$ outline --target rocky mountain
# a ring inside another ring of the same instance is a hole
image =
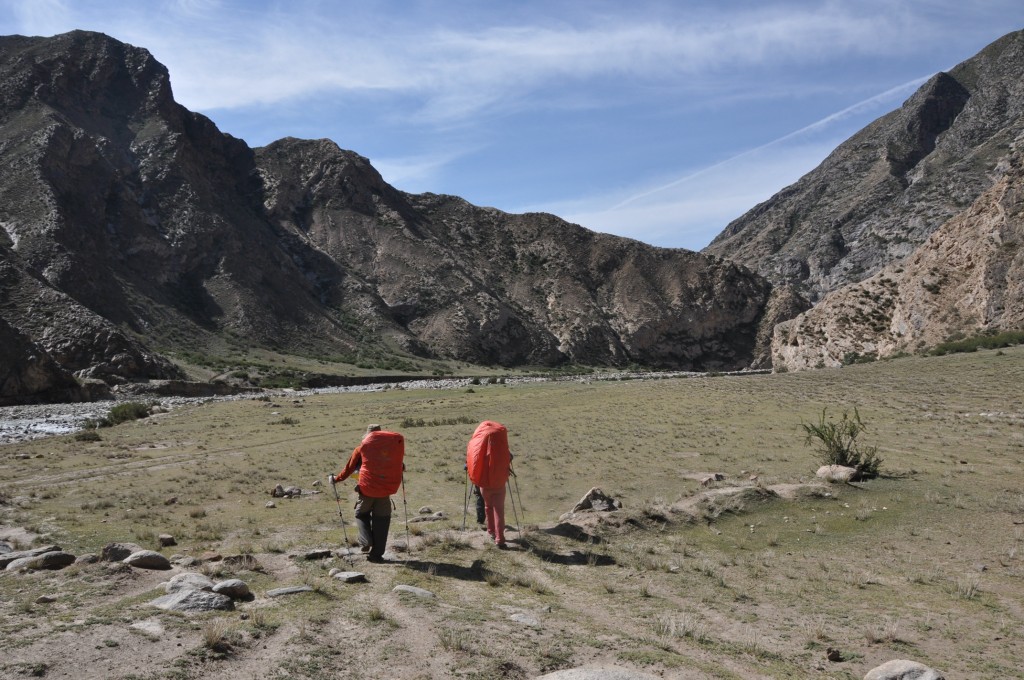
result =
[[[168,71],[146,51],[95,33],[77,31],[51,38],[2,37],[0,45],[0,320],[26,341],[17,357],[5,354],[0,374],[43,351],[65,370],[110,381],[182,377],[164,354],[186,351],[214,354],[226,347],[260,347],[347,360],[394,355],[455,359],[482,364],[637,364],[682,368],[738,368],[767,359],[769,328],[803,309],[802,301],[733,262],[682,250],[667,250],[592,232],[544,214],[511,215],[448,196],[406,194],[387,185],[367,160],[330,142],[285,139],[255,151],[173,100]]]
[[[865,280],[892,263],[906,258],[946,221],[965,210],[997,181],[1010,144],[1024,131],[1024,31],[1017,31],[997,41],[947,73],[937,73],[898,109],[870,124],[841,145],[812,172],[728,225],[704,251],[745,264],[777,284],[792,284],[813,302],[848,283]]]
[[[956,334],[973,335],[992,330],[1024,329],[1024,133],[1013,142],[1010,152],[994,169],[995,183],[974,204],[942,225],[908,259],[890,265],[862,282],[851,284],[829,294],[811,310],[776,327],[772,350],[774,366],[794,370],[819,366],[834,366],[862,357],[883,357],[933,346]]]

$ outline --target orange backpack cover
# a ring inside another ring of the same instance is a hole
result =
[[[509,475],[511,457],[508,442],[507,429],[502,424],[491,421],[484,421],[477,427],[468,444],[466,462],[468,475],[473,484],[482,488],[504,487],[508,479]]]
[[[363,495],[376,498],[389,496],[397,492],[401,486],[404,460],[404,438],[402,434],[385,431],[376,431],[366,434],[360,445],[361,463],[358,486]]]

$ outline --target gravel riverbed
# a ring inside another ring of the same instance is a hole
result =
[[[72,433],[81,430],[87,420],[103,418],[118,401],[98,401],[85,403],[40,404],[0,407],[0,445],[21,442],[45,437]],[[300,397],[322,394],[384,391],[390,389],[454,389],[476,387],[471,378],[453,379],[419,379],[398,383],[312,389],[308,390],[269,390],[263,394],[273,398]],[[638,372],[634,373],[607,373],[561,377],[508,377],[503,384],[509,386],[538,382],[569,381],[579,382],[658,379],[701,376],[706,374],[694,372],[662,372],[656,373]],[[262,395],[247,394],[213,397],[156,397],[134,396],[123,401],[154,401],[171,410],[189,404],[257,398]],[[746,375],[765,371],[734,372],[734,375]]]

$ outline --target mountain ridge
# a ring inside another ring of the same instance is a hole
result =
[[[388,185],[366,159],[327,140],[283,139],[255,150],[174,101],[168,71],[147,51],[94,32],[76,31],[51,38],[0,37],[0,208],[0,257],[9,267],[0,289],[1,318],[67,370],[111,382],[183,377],[180,369],[164,357],[207,347],[261,348],[310,356],[430,358],[491,365],[640,364],[654,367],[729,369],[767,362],[766,328],[803,308],[794,299],[767,312],[773,286],[742,266],[689,251],[662,249],[589,231],[548,214],[512,215],[447,196],[406,194]]]

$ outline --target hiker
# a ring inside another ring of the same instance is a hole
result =
[[[512,457],[508,445],[507,429],[499,423],[492,421],[483,421],[476,429],[467,446],[466,470],[472,484],[479,488],[484,507],[487,531],[499,549],[506,549],[504,509],[505,495]]]
[[[369,562],[382,563],[387,540],[392,510],[391,495],[397,492],[401,485],[404,468],[404,437],[400,434],[382,430],[380,425],[373,424],[367,427],[367,434],[353,452],[347,463],[338,475],[328,477],[332,484],[345,480],[354,473],[358,473],[359,481],[355,489],[358,495],[355,505],[355,518],[359,533],[358,541]]]

